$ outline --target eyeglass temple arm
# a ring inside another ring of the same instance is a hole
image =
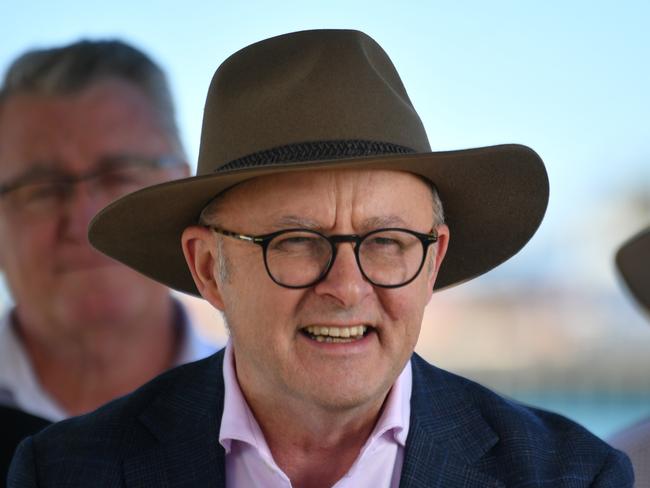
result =
[[[206,224],[206,227],[210,229],[216,233],[237,239],[261,245],[263,244],[264,239],[260,237],[253,236],[241,234],[229,231],[212,226]]]

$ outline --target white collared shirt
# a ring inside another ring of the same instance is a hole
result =
[[[43,388],[39,382],[26,351],[11,322],[11,311],[7,311],[0,321],[0,404],[13,407],[54,422],[62,420],[70,416]],[[174,300],[178,315],[181,329],[181,343],[174,365],[179,365],[206,357],[216,351],[216,346],[204,342],[196,333],[186,310],[180,302]]]

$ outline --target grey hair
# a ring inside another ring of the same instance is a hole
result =
[[[36,94],[50,96],[74,94],[97,82],[112,79],[119,79],[130,83],[141,91],[150,101],[157,114],[164,129],[172,140],[177,156],[184,157],[184,152],[175,118],[175,109],[166,75],[154,61],[142,51],[120,40],[81,40],[68,45],[47,49],[37,49],[26,52],[13,61],[5,75],[0,91],[0,104],[9,97],[16,94]]]
[[[419,176],[422,181],[427,185],[430,190],[432,199],[432,206],[433,216],[432,227],[434,228],[445,223],[444,210],[438,191],[434,183],[430,180],[422,176]],[[435,263],[435,258],[438,248],[436,243],[432,248],[435,250],[431,254],[431,258],[428,260],[427,269],[429,273],[434,269]]]
[[[223,245],[224,236],[214,233],[214,235],[216,242],[217,264],[218,268],[218,277],[222,283],[228,282],[230,275],[230,262],[224,252]],[[198,224],[205,226],[215,225],[215,216],[217,212],[217,207],[223,192],[216,197],[213,198],[203,209],[198,220]]]
[[[445,223],[444,210],[438,191],[434,183],[428,179],[424,177],[420,176],[420,178],[428,187],[430,189],[432,200],[433,221],[432,224],[433,228],[434,228]]]
[[[218,268],[218,277],[221,283],[228,283],[230,276],[230,261],[226,255],[223,248],[223,242],[224,236],[219,235],[215,235],[216,241],[217,264]]]

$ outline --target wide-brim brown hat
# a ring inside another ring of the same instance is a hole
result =
[[[544,215],[548,200],[548,178],[541,158],[529,147],[513,144],[454,151],[432,152],[424,128],[389,57],[374,40],[362,32],[346,30],[317,30],[287,34],[255,43],[230,56],[217,70],[210,85],[204,112],[197,176],[156,185],[125,196],[102,210],[90,224],[89,241],[99,250],[150,277],[180,291],[198,295],[181,250],[181,232],[188,226],[197,223],[201,211],[216,195],[243,181],[276,173],[322,169],[386,169],[411,172],[434,182],[443,204],[450,235],[448,250],[434,289],[448,287],[485,273],[517,253],[534,234]],[[241,227],[233,230],[248,234],[255,230]]]
[[[618,269],[628,289],[636,300],[646,311],[650,313],[650,226],[643,230],[625,242],[616,253],[615,260]]]

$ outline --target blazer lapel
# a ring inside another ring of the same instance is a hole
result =
[[[503,487],[503,483],[479,471],[475,466],[481,459],[498,441],[498,436],[484,420],[479,411],[466,397],[462,386],[450,375],[430,365],[414,354],[412,361],[413,371],[413,387],[411,401],[411,415],[400,487],[455,487],[472,488]]]
[[[225,452],[218,440],[223,406],[224,389],[222,371],[223,351],[210,358],[203,368],[194,368],[190,376],[178,377],[164,389],[138,418],[156,440],[153,446],[125,460],[123,464],[125,483],[129,487],[197,487],[202,486],[225,487]]]

